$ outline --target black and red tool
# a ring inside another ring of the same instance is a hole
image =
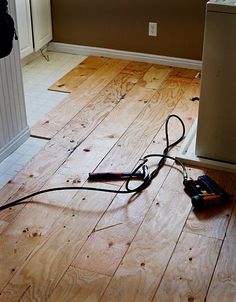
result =
[[[208,176],[206,175],[201,175],[203,176],[199,176],[197,180],[187,179],[185,179],[183,183],[185,192],[191,197],[192,204],[195,210],[202,210],[209,206],[216,205],[220,203],[228,200],[232,196],[225,191],[214,181]]]
[[[130,172],[111,172],[93,173],[89,173],[89,180],[92,181],[113,180],[124,180],[132,177],[132,179],[139,179],[143,180],[145,176],[145,173],[140,171],[138,171],[134,173]]]

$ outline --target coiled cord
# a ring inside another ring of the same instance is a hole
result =
[[[183,177],[185,181],[188,177],[187,171],[183,163],[175,158],[168,155],[169,151],[181,141],[184,139],[185,133],[185,126],[182,120],[179,116],[173,114],[169,115],[165,123],[166,146],[162,154],[149,154],[143,157],[143,161],[137,166],[126,181],[125,186],[125,190],[117,190],[107,189],[92,187],[57,187],[38,191],[15,200],[4,205],[0,206],[0,211],[14,206],[27,199],[29,199],[35,196],[46,193],[55,191],[68,190],[78,190],[95,191],[113,193],[119,194],[138,193],[147,188],[151,184],[152,180],[156,177],[163,166],[164,166],[167,159],[170,159],[177,163],[182,167],[183,171]],[[169,122],[172,118],[176,118],[180,123],[182,127],[182,133],[180,137],[174,142],[170,144],[169,139]],[[141,184],[134,188],[130,188],[130,182],[132,181],[132,177],[138,170],[142,169],[144,176]],[[161,157],[161,159],[158,163],[155,169],[150,173],[147,164],[149,157]]]

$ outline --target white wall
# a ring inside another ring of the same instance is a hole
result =
[[[12,152],[29,137],[30,132],[27,124],[23,86],[20,59],[19,45],[18,41],[14,41],[14,45],[12,53],[7,57],[0,60],[0,162]],[[9,0],[9,7],[11,15],[15,20],[15,5],[14,0]]]

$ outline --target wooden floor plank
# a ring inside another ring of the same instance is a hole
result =
[[[84,107],[103,89],[109,84],[112,79],[120,73],[122,69],[128,65],[129,61],[121,60],[116,60],[110,59],[105,65],[98,69],[95,73],[79,86],[79,88],[72,93],[67,97],[54,109],[53,109],[47,114],[37,123],[32,127],[31,132],[31,136],[50,138],[54,136]]]
[[[10,281],[1,292],[1,296],[8,301],[18,301],[24,295],[27,289],[27,297],[26,301],[47,301],[58,283],[66,272],[70,264],[94,228],[98,220],[108,206],[112,198],[110,194],[106,194],[99,192],[82,192],[77,194],[64,210],[53,226],[41,245],[26,259],[23,265],[14,275]]]
[[[70,155],[73,151],[92,131],[120,101],[137,82],[140,76],[144,75],[150,65],[143,63],[136,64],[132,63],[128,68],[129,72],[132,66],[132,75],[130,76],[126,74],[126,69],[124,69],[125,73],[120,75],[107,86],[108,91],[105,91],[72,120],[70,122],[52,141],[48,143],[44,149],[17,175],[11,183],[7,184],[5,188],[0,192],[1,196],[1,202],[5,203],[11,196],[11,200],[20,195],[29,194],[43,186],[46,181]],[[9,220],[7,212],[0,215],[4,220]],[[14,217],[12,212],[18,212],[19,207],[8,214],[12,217]],[[166,70],[162,75],[167,75]],[[121,104],[123,109],[125,104]],[[135,94],[135,90],[131,97]]]
[[[124,196],[117,196],[108,210],[96,227],[97,232],[93,233],[86,243],[74,262],[73,265],[83,268],[92,269],[105,274],[112,275],[115,271],[134,236],[147,211],[159,189],[169,170],[167,169],[160,172],[160,174],[154,181],[150,187],[127,206],[129,198]],[[138,118],[132,126],[132,130],[127,132],[117,143],[118,148],[114,148],[108,155],[98,168],[97,171],[123,171],[129,169],[131,170],[139,158],[139,153],[135,154],[133,149],[146,151],[147,143],[148,133],[153,135],[158,132],[168,114],[168,110],[171,110],[171,102],[179,100],[178,105],[174,108],[174,102],[172,108],[177,114],[180,110],[183,114],[183,118],[186,123],[187,131],[191,126],[193,119],[189,119],[190,114],[197,111],[198,104],[192,102],[188,99],[196,90],[197,86],[190,84],[188,90],[185,85],[186,90],[184,94],[177,95],[177,87],[175,93],[169,90],[170,97],[169,102],[166,92],[161,92],[166,87],[171,87],[169,80],[168,84],[158,91],[159,99],[159,103],[154,102],[157,106],[155,110],[155,105],[150,107],[150,111],[145,118],[144,115],[139,123]],[[161,153],[165,147],[164,127],[153,140],[151,145],[145,153]],[[170,133],[179,135],[178,128],[175,120],[171,125]],[[101,261],[97,261],[97,251],[99,251]],[[132,134],[133,129],[139,129],[136,134]],[[116,230],[110,229],[110,226],[115,226]],[[164,110],[164,101],[167,106]],[[149,124],[153,125],[150,130]],[[175,137],[172,134],[170,138]]]
[[[185,92],[183,96],[180,100],[178,104],[175,108],[172,113],[177,115],[184,121],[185,129],[186,136],[192,125],[197,118],[198,114],[199,102],[194,102],[193,103],[192,98],[196,96],[199,96],[200,92],[200,81],[197,79],[195,79],[191,81],[191,85]],[[173,132],[174,134],[175,132],[173,126],[175,127],[175,123],[172,127],[170,124],[170,128],[169,132],[171,136]],[[170,137],[173,141],[177,137],[170,136]],[[180,142],[179,147],[182,143],[184,142]]]
[[[70,267],[60,282],[57,286],[51,297],[49,298],[48,302],[52,302],[56,301],[61,302],[77,302],[92,301],[94,302],[99,300],[102,294],[110,280],[111,279],[107,276],[83,270],[78,270],[72,267]]]
[[[217,259],[221,247],[222,241],[220,240],[183,232],[181,236],[162,280],[154,298],[153,302],[168,302],[173,300],[177,302],[188,301],[204,301],[211,278]]]
[[[146,101],[148,101],[154,93],[152,89],[147,89],[137,86],[132,89],[126,96],[126,101],[119,104],[109,117],[108,116],[92,135],[90,139],[85,142],[90,141],[96,147],[92,156],[92,161],[90,158],[90,152],[85,151],[88,147],[81,144],[65,163],[62,169],[58,170],[64,175],[77,175],[83,173],[87,173],[93,170],[106,155],[119,138],[125,131],[132,122],[134,117],[136,117],[146,105]],[[63,141],[70,139],[70,136],[65,136],[65,133],[48,144],[48,145],[22,173],[28,175],[29,175],[23,189],[19,193],[24,194],[31,193],[42,187],[45,183],[47,179],[51,174],[49,174],[56,171],[65,160],[70,152],[67,147],[65,150]],[[17,206],[10,211],[6,211],[1,213],[3,220],[7,222],[13,221],[15,217],[20,210],[22,206]],[[14,258],[14,266],[19,268],[25,256],[27,257],[35,246],[30,244],[25,246],[25,252],[21,251],[21,258]],[[5,269],[5,274],[0,279],[0,285],[4,285],[8,281],[12,274],[10,269]],[[22,214],[19,219],[26,223],[30,218],[28,218],[28,207]],[[53,156],[53,163],[51,160],[50,165],[45,160],[49,155]],[[4,251],[0,251],[0,258],[4,260],[5,256]],[[7,242],[6,236],[0,238],[3,242]],[[57,139],[62,148],[60,151],[58,148]],[[21,239],[14,237],[15,241],[21,242]],[[13,223],[11,233],[15,230]],[[115,119],[119,125],[114,124]],[[127,120],[127,114],[131,117]],[[106,136],[106,144],[103,143]],[[64,152],[68,153],[66,158]],[[166,77],[169,71],[165,72]],[[52,153],[47,153],[48,149]],[[121,115],[123,111],[123,120]],[[14,223],[17,225],[18,220]],[[143,100],[142,102],[138,101],[141,99]],[[12,198],[16,198],[15,194]],[[43,220],[42,216],[38,216]],[[128,114],[129,111],[133,113]],[[113,135],[115,131],[116,135]]]
[[[66,162],[63,166],[61,171],[63,174],[63,169],[69,169],[75,173],[78,169],[82,172],[86,173],[93,171],[103,159],[113,146],[115,146],[120,137],[125,133],[127,129],[145,108],[149,106],[149,103],[156,91],[152,89],[146,88],[142,83],[140,87],[139,83],[125,96],[124,101],[119,103],[115,108],[79,147]],[[162,75],[160,82],[164,81],[170,71],[169,69],[159,70]],[[147,73],[153,73],[153,67]],[[80,163],[84,162],[88,164],[80,166]],[[147,81],[145,85],[149,85]],[[100,158],[100,162],[98,162],[98,158]]]
[[[138,155],[134,155],[134,149],[138,150],[145,150],[161,128],[167,117],[174,109],[178,102],[183,96],[185,91],[189,88],[190,84],[173,83],[168,78],[153,96],[147,107],[142,112],[135,120],[132,125],[117,143],[118,148],[111,151],[101,166],[100,164],[98,171],[110,170],[121,171],[133,166],[138,161],[139,157]],[[114,167],[114,162],[117,165]]]
[[[0,252],[0,266],[1,270],[0,281],[0,290],[5,286],[19,268],[20,265],[27,259],[34,249],[44,241],[46,236],[52,225],[58,217],[64,208],[77,192],[75,191],[62,191],[58,192],[53,192],[34,198],[34,202],[28,204],[20,213],[15,220],[10,223],[4,223],[6,224],[0,238],[0,245],[4,247]],[[42,189],[46,189],[61,186],[79,186],[75,178],[71,178],[65,175],[56,174],[56,175],[52,177]],[[80,185],[87,179],[87,175],[80,175]]]
[[[147,63],[139,61],[129,61],[129,65],[126,67],[125,72],[129,74],[134,74],[132,73],[138,74],[140,72],[142,73],[144,63],[145,65],[146,63],[149,67],[153,66],[156,69],[162,70],[167,69],[169,70],[173,68],[171,66],[167,66],[156,64]],[[153,78],[152,81],[156,79],[154,78]]]
[[[11,197],[12,196],[24,185],[24,178],[20,179],[20,177],[18,177],[16,182],[15,178],[14,180],[11,180],[4,185],[2,189],[1,187],[0,194],[0,205],[2,205],[6,203]],[[3,218],[1,215],[0,213],[1,218]]]
[[[227,301],[232,302],[236,301],[236,259],[235,255],[236,239],[236,206],[235,206],[226,235],[220,255],[213,277],[206,301],[208,302],[221,301]]]
[[[86,145],[81,144],[70,157],[64,165],[67,169],[64,167],[57,172],[67,175],[76,175],[79,173],[87,173],[93,170],[105,156],[110,149],[124,132],[134,119],[143,109],[154,93],[153,89],[145,89],[145,87],[140,87],[137,85],[126,95],[126,102],[121,102],[104,121],[91,135],[90,139],[88,138],[85,142],[91,141],[96,147],[92,159],[88,158],[88,154],[90,156],[90,152],[87,152]],[[21,253],[22,257],[29,255],[29,251],[33,251],[31,244],[28,251],[26,247],[26,253]],[[8,280],[7,275],[1,279],[1,284],[5,284],[6,280]],[[21,264],[22,258],[20,258],[18,264],[16,259],[15,263],[18,268]],[[22,214],[25,218],[24,221],[27,221],[27,214]],[[169,71],[168,70],[164,72],[167,77]],[[115,131],[116,135],[111,136]],[[106,144],[103,142],[106,137]],[[139,102],[141,98],[143,102]],[[117,120],[117,124],[113,122]],[[23,211],[27,213],[27,209]],[[129,118],[126,117],[128,113]],[[66,171],[70,171],[67,174]],[[164,80],[164,76],[162,80]],[[42,216],[41,218],[43,222]]]
[[[119,195],[96,192],[56,192],[35,197],[34,202],[16,207],[0,213],[0,246],[5,248],[0,249],[0,301],[99,301],[125,302],[136,301],[197,301],[236,300],[234,248],[236,243],[235,231],[235,208],[232,215],[233,202],[200,213],[192,212],[190,198],[183,192],[182,177],[176,167],[172,168],[172,162],[168,161],[169,166],[165,166],[149,188],[134,198]],[[103,171],[132,170],[144,153],[161,153],[165,146],[164,121],[169,113],[177,114],[183,118],[187,132],[197,115],[198,102],[191,102],[191,98],[199,95],[199,80],[195,78],[197,71],[143,63],[109,59],[98,68],[100,59],[93,58],[84,68],[85,72],[78,70],[78,89],[81,99],[74,97],[74,92],[71,93],[72,104],[67,107],[66,102],[54,112],[48,124],[46,119],[45,129],[53,128],[53,138],[39,154],[10,182],[0,192],[0,203],[45,188],[57,185],[94,186],[94,183],[86,182],[89,171]],[[209,170],[208,174],[230,193],[235,194],[236,189],[235,176],[231,174]],[[170,137],[173,141],[181,131],[175,119],[170,124]],[[96,183],[96,187],[121,188],[123,182]],[[193,179],[204,173],[204,169],[191,167],[187,169]],[[54,124],[54,118],[69,112],[67,116]],[[170,152],[175,156],[180,144]]]
[[[153,297],[177,242],[182,230],[183,226],[191,208],[188,198],[182,188],[182,176],[176,169],[172,169],[165,181],[155,200],[147,214],[137,234],[132,242],[128,251],[121,263],[106,291],[101,301],[120,301],[124,302],[137,301],[152,301]]]
[[[98,96],[98,93],[102,91],[103,96],[106,92],[106,86],[124,69],[124,74],[128,74],[132,66],[127,66],[129,61],[119,60],[110,60],[110,61],[96,72],[86,81],[77,89],[54,109],[50,112],[40,121],[31,129],[31,135],[38,137],[51,138],[67,124],[73,117],[93,99]],[[133,62],[132,67],[138,66],[136,72],[135,67],[130,74],[138,78],[142,77],[145,72],[150,66],[150,64],[144,63],[135,65]],[[137,82],[133,79],[133,85]],[[126,65],[128,69],[125,69]]]
[[[2,220],[0,220],[0,236],[2,232],[6,229],[9,224],[9,223],[6,222]]]
[[[171,112],[178,102],[187,87],[185,83],[183,85],[173,84],[168,79],[158,91],[158,96],[154,95],[149,105],[135,121],[132,125],[117,143],[116,147],[111,151],[103,162],[96,171],[125,171],[125,169],[132,170],[135,164],[139,159],[141,154],[143,154],[163,124],[167,115]],[[128,247],[127,243],[131,241],[136,232],[139,225],[142,221],[142,215],[140,212],[140,217],[136,216],[136,221],[126,220],[110,221],[108,225],[123,224],[117,226],[111,230],[107,229],[95,233],[89,239],[73,264],[79,267],[90,270],[92,269],[98,272],[111,275],[114,273]],[[115,258],[113,250],[121,245],[123,239],[122,253],[120,249]],[[100,262],[97,261],[97,250],[100,250]],[[102,228],[107,227],[100,222],[98,228]],[[116,219],[120,217],[119,213],[115,213]],[[122,198],[126,200],[123,205],[128,202],[128,198]],[[113,242],[112,248],[109,246],[109,242]],[[114,204],[119,204],[120,202],[117,203],[115,198]],[[100,241],[102,237],[104,244]],[[140,210],[139,205],[136,210]],[[105,262],[109,265],[104,266]]]
[[[183,81],[191,79],[196,79],[197,81],[197,77],[198,71],[194,69],[189,69],[177,67],[175,67],[171,78],[172,80],[177,79],[178,81],[182,80]]]
[[[96,71],[106,63],[109,59],[104,57],[89,56],[64,76],[49,87],[49,90],[61,92],[71,93],[75,90]]]

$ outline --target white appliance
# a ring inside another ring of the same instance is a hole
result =
[[[197,131],[196,146],[196,155],[202,157],[234,163],[236,163],[236,0],[212,0],[207,3],[206,19],[204,40],[203,59],[202,77]]]
[[[212,0],[207,2],[206,11],[203,56],[199,111],[198,120],[192,128],[181,148],[178,158],[187,163],[236,172],[236,0]]]

